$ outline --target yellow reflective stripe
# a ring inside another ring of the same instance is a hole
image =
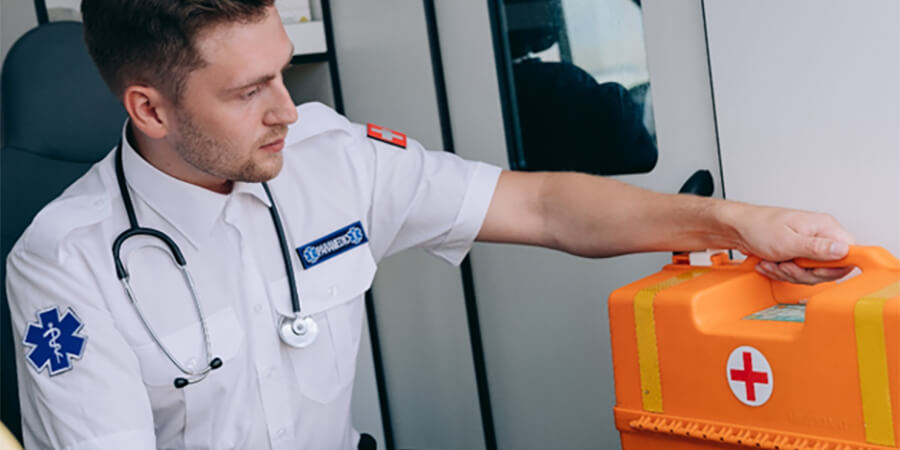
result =
[[[637,343],[641,381],[642,401],[644,410],[652,412],[663,412],[663,407],[657,343],[653,305],[655,297],[659,292],[667,288],[675,286],[709,271],[709,269],[697,269],[687,271],[653,286],[643,289],[634,298],[634,309]]]
[[[854,316],[863,414],[867,442],[880,445],[895,446],[895,441],[891,404],[883,312],[885,304],[889,299],[900,296],[900,281],[859,299],[855,306]]]

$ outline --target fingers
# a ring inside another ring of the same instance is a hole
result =
[[[812,285],[826,281],[828,281],[815,274],[814,270],[809,270],[802,268],[791,262],[785,262],[777,265],[778,270],[787,275],[788,280],[794,283],[798,283]]]
[[[756,267],[756,271],[771,279],[778,281],[787,281],[786,276],[777,270],[777,264],[765,261],[761,261]]]
[[[849,273],[853,269],[852,267],[838,268],[826,268],[804,269],[791,262],[775,263],[767,261],[762,261],[757,266],[757,271],[762,274],[774,280],[783,281],[798,284],[804,284],[811,285],[835,280],[841,278]]]
[[[844,267],[840,268],[817,268],[812,271],[817,276],[827,281],[836,280],[842,278],[847,275],[854,270],[854,267]]]
[[[849,247],[848,243],[844,241],[821,237],[802,236],[801,238],[801,248],[798,256],[820,261],[831,261],[840,259],[846,256],[849,251]]]
[[[822,261],[831,261],[843,258],[849,251],[849,245],[855,243],[853,236],[846,230],[831,216],[827,214],[811,213],[801,213],[789,214],[788,220],[788,227],[795,231],[794,244],[788,248],[793,248],[794,257],[802,257]]]
[[[851,245],[855,244],[855,239],[833,216],[826,214],[822,214],[824,217],[821,222],[821,227],[819,233],[820,236],[833,239],[837,241],[843,242]]]

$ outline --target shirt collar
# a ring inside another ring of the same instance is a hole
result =
[[[251,195],[267,207],[271,204],[261,183],[235,182],[231,194],[220,194],[175,178],[161,171],[146,161],[132,146],[127,137],[129,123],[126,119],[121,136],[122,144],[123,169],[127,183],[133,193],[141,198],[147,205],[161,216],[189,240],[195,248],[204,240],[221,216],[229,198],[246,194]]]
[[[262,183],[255,182],[253,183],[239,181],[234,183],[232,195],[237,195],[246,194],[255,198],[268,208],[271,207],[271,203],[263,187]]]

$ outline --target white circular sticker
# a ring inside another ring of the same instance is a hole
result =
[[[730,388],[739,401],[750,406],[759,406],[767,402],[773,392],[773,377],[772,370],[765,356],[755,348],[748,346],[741,346],[732,351],[728,359],[726,375]]]

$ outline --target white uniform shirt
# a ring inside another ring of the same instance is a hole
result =
[[[465,161],[449,153],[426,151],[412,139],[405,150],[368,137],[365,127],[353,124],[324,105],[313,103],[298,107],[299,121],[290,127],[285,143],[283,171],[269,183],[284,225],[304,314],[312,315],[321,330],[314,344],[301,350],[282,344],[276,329],[281,317],[292,314],[288,281],[262,184],[236,183],[232,192],[224,196],[174,179],[145,162],[123,138],[123,165],[140,226],[166,232],[181,248],[195,283],[209,331],[213,353],[225,363],[199,383],[175,390],[173,380],[182,375],[151,339],[117,279],[111,251],[113,240],[129,226],[115,176],[115,151],[106,157],[39,213],[9,255],[7,283],[17,354],[24,437],[27,448],[107,449],[170,448],[355,449],[359,435],[352,427],[349,405],[364,313],[364,292],[370,287],[378,260],[415,245],[457,265],[467,253],[483,222],[500,170],[486,164]],[[203,334],[187,285],[162,241],[142,236],[130,238],[120,252],[138,302],[155,332],[181,363],[193,369],[205,367]],[[366,237],[319,248],[318,263],[305,269],[299,258],[305,246],[338,231],[341,236],[358,221]]]

